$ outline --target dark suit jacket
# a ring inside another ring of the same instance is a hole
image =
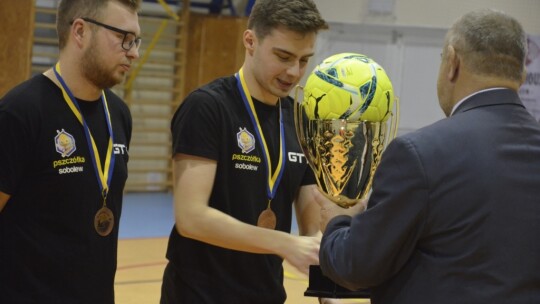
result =
[[[540,125],[526,110],[515,92],[505,89],[496,89],[474,95],[461,104],[452,116],[416,131],[394,139],[384,152],[381,163],[376,172],[367,211],[354,217],[339,216],[329,222],[321,244],[320,261],[323,273],[341,285],[353,289],[371,287],[373,304],[403,303],[428,304],[540,303]]]

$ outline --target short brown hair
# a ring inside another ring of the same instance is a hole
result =
[[[466,14],[456,21],[449,31],[446,38],[446,45],[451,45],[455,48],[457,53],[462,53],[464,63],[476,73],[482,75],[495,76],[520,81],[524,73],[527,45],[526,36],[522,27],[518,21],[510,16],[502,12],[490,9],[483,9],[475,11]]]
[[[139,0],[62,0],[58,6],[56,24],[57,31],[59,42],[59,49],[62,50],[66,45],[71,24],[75,19],[85,17],[95,19],[100,16],[101,11],[109,2],[114,1],[124,5],[125,6],[135,12],[139,9]]]
[[[288,29],[303,34],[313,32],[317,32],[322,29],[327,29],[329,24],[322,18],[315,4],[312,0],[257,0],[252,9],[248,22],[248,28],[254,30],[259,39],[263,39],[267,35],[274,29],[278,27],[283,26]]]

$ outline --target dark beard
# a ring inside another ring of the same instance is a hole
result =
[[[82,58],[82,72],[86,78],[91,82],[97,87],[101,89],[111,88],[121,82],[116,79],[112,77],[112,73],[104,69],[102,64],[98,59],[100,55],[94,43],[90,48],[85,51]]]

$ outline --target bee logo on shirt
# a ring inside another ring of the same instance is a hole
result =
[[[54,140],[55,142],[56,151],[61,154],[62,157],[67,157],[71,156],[74,151],[76,150],[76,146],[74,137],[63,129],[60,131],[56,130],[58,134],[56,135]]]
[[[242,152],[246,154],[254,150],[255,146],[255,137],[245,128],[239,128],[240,131],[235,135],[237,135],[237,139],[238,145]]]

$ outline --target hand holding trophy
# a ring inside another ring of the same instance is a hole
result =
[[[341,207],[348,208],[356,204],[358,200],[366,197],[370,191],[373,176],[386,146],[396,136],[399,119],[399,101],[394,96],[392,84],[383,68],[367,56],[355,53],[341,53],[329,57],[317,66],[309,76],[305,87],[297,86],[295,94],[295,123],[298,139],[309,164],[316,176],[318,187],[328,198]],[[318,266],[310,266],[310,285],[304,295],[331,298],[362,298],[369,297],[368,291],[352,292],[338,286],[322,275]]]

